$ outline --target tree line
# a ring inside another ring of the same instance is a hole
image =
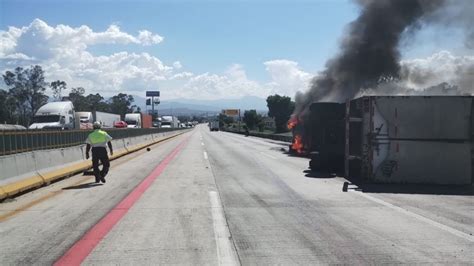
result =
[[[7,70],[2,76],[4,83],[8,89],[0,89],[0,123],[5,124],[15,124],[22,125],[26,127],[30,125],[33,117],[40,107],[50,101],[55,101],[68,100],[72,101],[76,111],[99,111],[120,114],[123,120],[126,113],[139,112],[140,108],[133,104],[134,100],[133,96],[128,94],[120,93],[108,99],[106,99],[98,93],[94,94],[85,95],[85,89],[81,87],[68,88],[66,82],[58,80],[50,82],[45,81],[44,71],[41,66],[37,65],[26,68],[18,67],[11,71]],[[52,91],[52,98],[45,93],[48,86]],[[69,92],[66,96],[62,97],[65,92]]]
[[[292,101],[290,97],[286,96],[281,96],[276,94],[267,97],[268,116],[275,120],[275,133],[282,133],[288,131],[287,123],[290,117],[294,110],[295,106],[295,102]],[[264,125],[264,117],[255,110],[245,110],[242,119],[245,124],[249,130],[253,130],[258,129],[259,131],[263,131]],[[233,118],[229,117],[224,114],[220,114],[218,118],[221,126],[233,124]]]

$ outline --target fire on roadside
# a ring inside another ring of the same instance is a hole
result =
[[[295,135],[293,139],[292,148],[295,151],[299,154],[303,153],[303,143],[301,135]]]
[[[294,115],[293,114],[290,118],[290,119],[287,124],[288,129],[293,129],[298,123],[298,118]]]
[[[301,154],[303,153],[303,149],[304,147],[302,135],[302,134],[298,132],[300,131],[302,127],[297,125],[301,123],[300,122],[297,115],[292,115],[289,120],[287,124],[288,129],[292,130],[293,134],[293,141],[291,145],[291,149],[296,152],[296,153]]]

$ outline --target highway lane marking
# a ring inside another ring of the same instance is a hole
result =
[[[208,155],[206,151],[203,152],[203,153],[205,160],[208,160]]]
[[[84,236],[71,247],[54,265],[80,265],[117,223],[122,219],[153,183],[158,176],[163,172],[168,165],[177,155],[187,143],[189,137],[184,140],[170,153],[160,163],[156,168],[119,203],[110,211],[96,224],[86,232]]]
[[[446,225],[440,223],[425,217],[402,208],[387,202],[358,191],[352,191],[355,193],[372,201],[380,204],[399,212],[419,220],[426,223],[443,230],[461,238],[465,239],[471,242],[474,242],[474,236],[468,234]]]
[[[49,193],[23,205],[0,216],[0,222],[7,220],[20,213],[25,211],[34,206],[39,204],[64,192],[63,187],[61,187],[57,190],[51,191]],[[124,156],[130,156],[134,155],[130,159],[121,161],[111,161],[110,170],[125,163],[132,159],[136,158],[141,155],[146,153],[145,149]],[[67,187],[75,186],[83,184],[90,181],[95,178],[87,176],[80,176],[81,179],[78,181],[66,186]],[[151,146],[150,147],[163,144],[173,140],[172,138],[170,139],[166,139]],[[57,181],[60,182],[62,181]]]
[[[204,146],[204,144],[205,143],[201,142],[201,145]]]
[[[231,242],[231,236],[225,216],[218,192],[214,191],[209,191],[209,195],[211,206],[214,234],[215,238],[218,260],[218,265],[239,265],[236,252],[232,243]]]

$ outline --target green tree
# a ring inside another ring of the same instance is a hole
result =
[[[85,89],[81,87],[76,87],[78,88],[72,88],[69,94],[69,99],[73,104],[76,111],[90,111],[90,106],[85,96],[84,97],[85,92]]]
[[[99,93],[95,93],[97,94],[90,94],[85,97],[87,105],[88,105],[88,110],[85,111],[92,111],[109,112],[111,111],[111,107],[104,99]]]
[[[221,112],[218,116],[219,126],[220,127],[228,126],[234,122],[234,120],[233,118],[226,115],[222,113]]]
[[[261,115],[257,114],[256,110],[246,110],[244,113],[243,120],[244,122],[250,130],[254,130],[256,126],[257,126],[262,123],[262,119]]]
[[[62,99],[62,91],[66,90],[67,88],[67,83],[64,81],[57,80],[50,83],[50,87],[51,87],[53,93],[53,97],[55,101],[61,101]]]
[[[13,116],[13,112],[10,111],[8,107],[8,101],[10,97],[8,92],[0,89],[0,123],[2,124],[4,123],[13,124],[13,120],[14,120]],[[14,111],[14,110],[15,109],[11,110]]]
[[[269,110],[268,115],[275,119],[276,131],[278,133],[285,132],[288,130],[287,123],[294,109],[295,105],[291,98],[286,96],[281,96],[276,94],[267,97],[267,106]]]
[[[48,99],[48,96],[44,94],[46,84],[44,76],[44,72],[41,67],[42,66],[37,65],[24,69],[21,67],[17,67],[13,72],[7,71],[2,75],[5,83],[9,88],[9,96],[12,97],[15,103],[15,114],[18,123],[25,126],[29,125],[34,115],[41,106],[47,103]]]
[[[126,113],[132,113],[134,108],[133,108],[132,104],[134,101],[134,99],[132,95],[128,95],[123,93],[119,93],[119,94],[114,96],[109,100],[110,106],[110,110],[111,112],[116,114],[120,114],[122,119],[124,119]]]

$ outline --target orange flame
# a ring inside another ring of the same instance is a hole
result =
[[[287,124],[288,129],[293,129],[298,123],[299,122],[297,117],[293,115],[290,118],[290,119]]]
[[[295,135],[294,138],[292,146],[292,149],[296,151],[297,153],[301,154],[303,151],[303,144],[301,135]]]

